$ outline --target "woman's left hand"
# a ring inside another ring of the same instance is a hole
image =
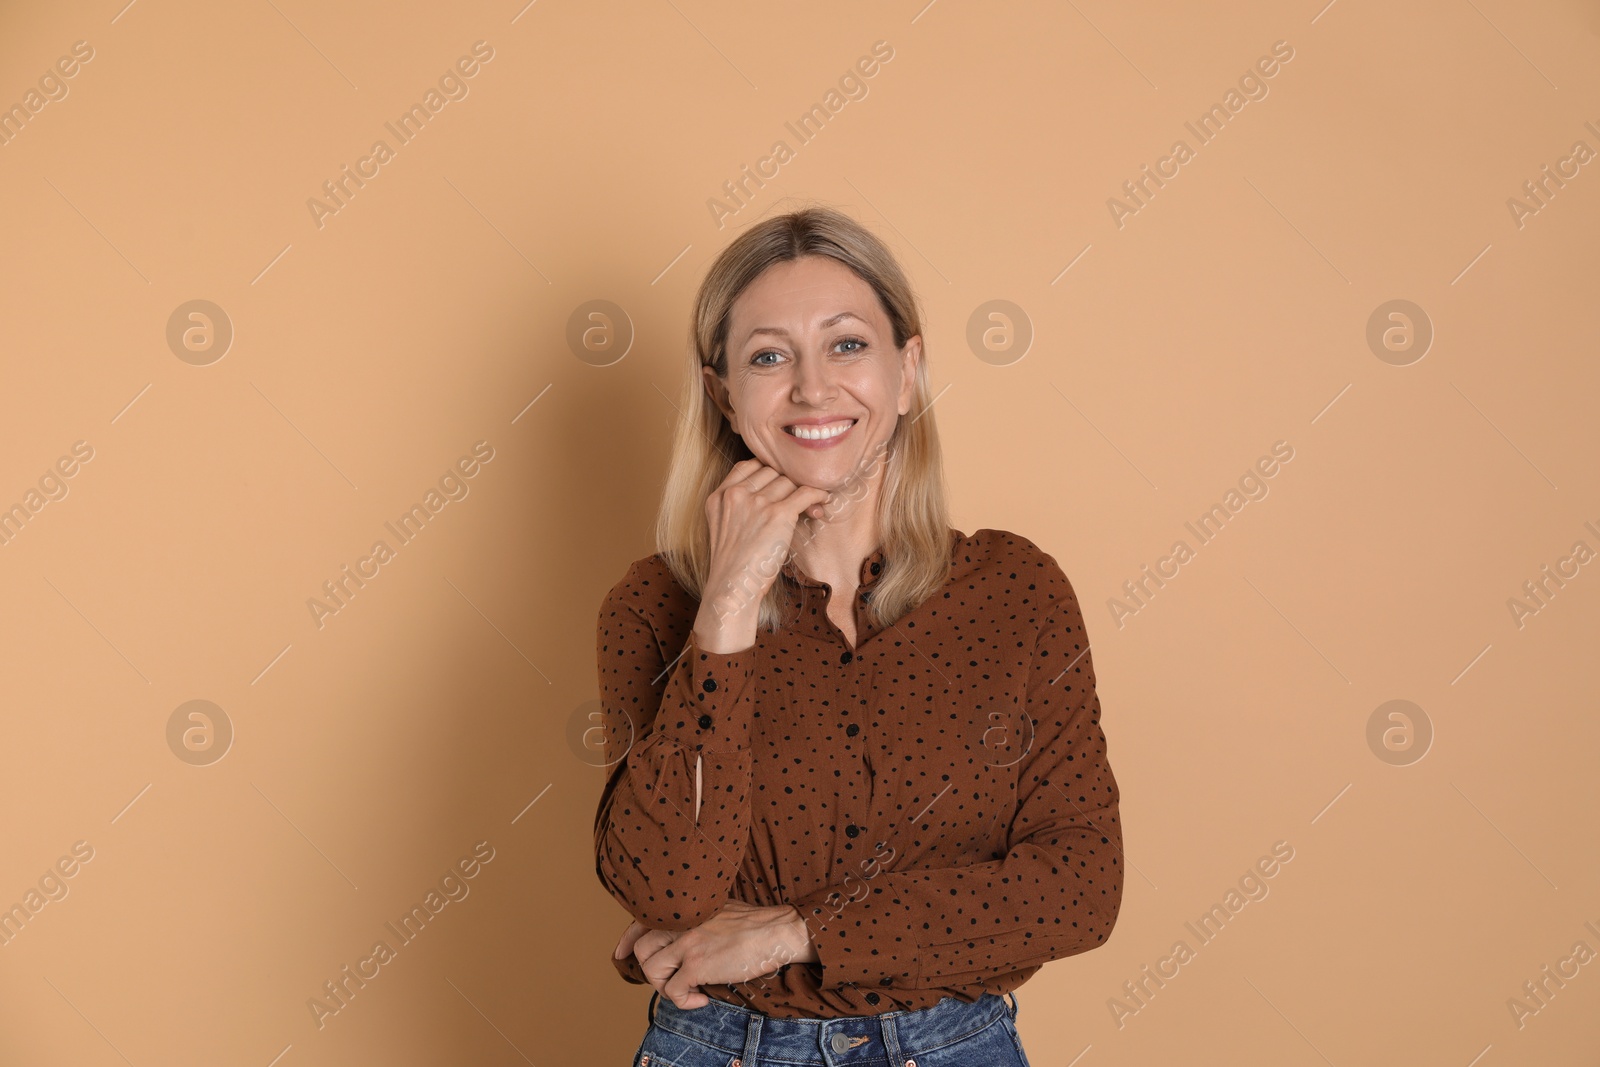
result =
[[[613,954],[618,960],[632,951],[651,985],[684,1010],[705,1006],[711,999],[698,989],[703,984],[737,984],[765,975],[790,962],[811,962],[817,959],[805,922],[793,905],[759,906],[730,899],[711,919],[687,931],[653,930],[633,921],[623,934]]]

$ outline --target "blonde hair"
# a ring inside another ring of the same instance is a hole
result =
[[[845,265],[875,290],[891,326],[897,350],[923,331],[914,293],[890,250],[858,221],[832,208],[813,206],[760,221],[733,240],[709,267],[696,295],[690,327],[691,352],[684,377],[680,413],[655,529],[656,548],[681,586],[701,599],[710,567],[710,532],[704,504],[737,462],[754,457],[706,391],[701,368],[708,365],[726,382],[728,371],[726,344],[730,311],[736,299],[767,267],[808,255],[828,256]],[[886,626],[936,592],[948,578],[952,545],[939,440],[932,410],[924,337],[909,412],[901,416],[877,464],[881,469],[877,516],[885,569],[874,583],[868,609],[877,626]],[[787,587],[779,576],[765,593],[758,610],[758,626],[776,632],[789,610]]]

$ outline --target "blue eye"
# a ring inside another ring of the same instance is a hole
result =
[[[868,347],[868,342],[852,337],[842,338],[834,344],[836,348],[841,345],[854,345],[859,347],[847,350],[845,354],[856,354]],[[767,355],[783,355],[775,350],[768,349],[757,352],[751,356],[751,363],[760,366],[772,366],[775,364],[768,362],[760,362],[761,357]]]

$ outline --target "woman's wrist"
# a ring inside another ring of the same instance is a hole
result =
[[[719,616],[713,611],[702,609],[693,626],[696,644],[702,650],[719,654],[733,654],[747,650],[755,644],[758,617],[755,610],[731,616]]]
[[[811,938],[811,930],[798,908],[792,905],[786,905],[793,913],[793,945],[795,952],[790,961],[804,963],[820,961]]]

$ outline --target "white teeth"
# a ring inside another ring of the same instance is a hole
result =
[[[819,440],[831,438],[843,433],[854,424],[854,420],[846,420],[842,422],[810,426],[803,426],[789,427],[788,432],[795,436],[811,440]]]

